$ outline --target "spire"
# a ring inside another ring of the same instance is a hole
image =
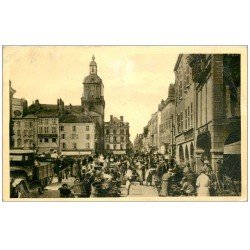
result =
[[[92,59],[92,61],[90,63],[90,73],[91,75],[96,74],[97,74],[97,65],[95,61],[95,57],[93,54]]]

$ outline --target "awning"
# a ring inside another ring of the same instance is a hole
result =
[[[123,155],[126,154],[126,151],[113,151],[113,154],[119,155]]]
[[[224,154],[232,155],[233,154],[241,154],[241,141],[238,141],[230,144],[224,145]]]
[[[61,155],[66,156],[74,156],[87,155],[91,155],[92,152],[90,151],[69,151],[65,152],[63,151],[62,150]]]

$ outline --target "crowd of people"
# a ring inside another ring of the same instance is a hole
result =
[[[89,183],[88,192],[88,196],[91,196],[91,186],[98,181],[105,183],[114,183],[118,189],[122,184],[126,186],[126,192],[128,196],[130,193],[130,188],[134,181],[139,182],[139,185],[152,186],[157,190],[158,195],[163,197],[170,196],[216,196],[218,187],[216,186],[218,175],[214,174],[210,165],[206,157],[202,158],[203,167],[197,172],[195,169],[194,161],[183,164],[178,164],[174,157],[168,157],[160,154],[154,155],[140,155],[136,154],[126,155],[104,155],[94,155],[83,157],[73,158],[65,156],[58,157],[54,169],[55,172],[58,177],[58,182],[61,182],[63,178],[67,178],[70,176],[75,177],[76,182],[85,182]]]

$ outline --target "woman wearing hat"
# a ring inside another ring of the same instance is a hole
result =
[[[210,186],[210,180],[208,176],[206,174],[206,169],[207,171],[206,167],[203,167],[201,173],[198,177],[196,181],[197,191],[197,195],[200,196],[210,196],[209,188]]]

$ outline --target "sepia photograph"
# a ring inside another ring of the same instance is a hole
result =
[[[3,127],[4,131],[3,156],[3,196],[5,201],[247,201],[247,46],[3,46]]]

